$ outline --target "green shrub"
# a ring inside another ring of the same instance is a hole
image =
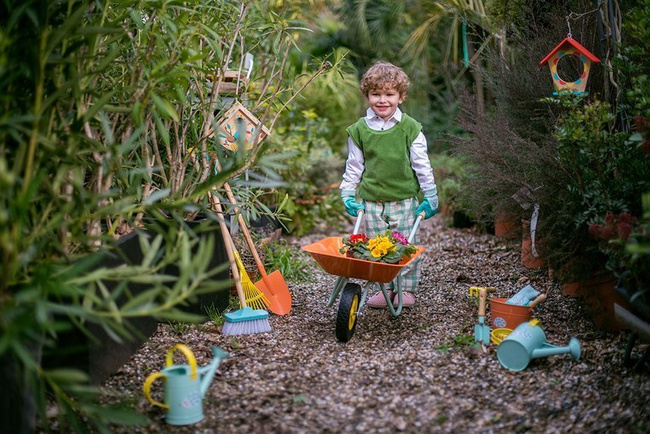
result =
[[[561,118],[556,128],[556,169],[553,176],[548,176],[541,200],[544,207],[539,230],[544,241],[540,248],[553,267],[576,279],[584,278],[603,270],[608,259],[598,247],[598,241],[588,233],[589,224],[604,218],[607,213],[616,214],[629,213],[637,217],[642,215],[641,196],[650,189],[650,160],[644,155],[639,147],[629,142],[630,133],[611,131],[609,126],[614,120],[610,105],[597,100],[589,102],[580,97],[563,95],[558,99],[568,110]]]
[[[284,201],[284,213],[287,218],[284,223],[288,231],[296,235],[304,234],[315,228],[318,223],[324,223],[335,227],[339,225],[344,212],[341,204],[338,186],[342,173],[344,162],[340,154],[334,151],[323,137],[330,126],[327,119],[318,117],[314,111],[308,110],[289,117],[284,126],[278,128],[274,138],[265,151],[265,155],[282,152],[291,157],[285,160],[282,167],[278,167],[277,172],[284,183],[269,198],[269,203],[278,203]]]
[[[438,192],[441,211],[451,216],[454,212],[464,212],[471,216],[473,215],[473,211],[472,206],[465,201],[465,195],[461,194],[464,186],[470,184],[474,176],[475,171],[474,167],[467,157],[460,154],[453,155],[446,153],[436,154],[431,156],[431,163],[434,171]]]

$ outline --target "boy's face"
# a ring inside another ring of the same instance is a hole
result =
[[[369,92],[367,97],[371,110],[385,121],[391,118],[395,112],[399,104],[403,102],[405,98],[394,88],[387,88],[383,89],[374,89]]]

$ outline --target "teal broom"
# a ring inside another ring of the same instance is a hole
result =
[[[222,330],[222,334],[227,335],[245,335],[270,332],[272,329],[270,325],[268,312],[262,309],[252,309],[247,306],[241,279],[234,255],[234,245],[225,221],[220,201],[216,195],[209,193],[210,200],[215,209],[218,218],[227,255],[231,266],[231,270],[237,291],[238,296],[242,307],[237,311],[225,314],[225,320]]]

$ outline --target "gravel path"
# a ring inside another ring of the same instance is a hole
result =
[[[174,334],[168,325],[161,324],[157,333],[106,385],[125,394],[136,410],[152,418],[151,426],[114,432],[224,433],[453,432],[650,432],[650,378],[648,365],[634,371],[622,365],[627,333],[604,333],[595,329],[581,300],[564,297],[559,286],[548,279],[547,270],[529,270],[520,266],[518,244],[466,229],[449,229],[437,217],[422,224],[422,244],[426,246],[417,306],[394,319],[386,310],[364,310],[352,340],[344,345],[335,339],[336,306],[326,307],[335,278],[313,266],[314,283],[289,284],[293,299],[292,313],[283,317],[271,315],[272,333],[233,337],[223,335],[209,323],[192,327],[183,334]],[[571,337],[579,338],[583,354],[578,362],[565,355],[533,360],[526,370],[513,373],[500,366],[494,344],[483,350],[472,343],[477,313],[477,300],[467,296],[469,286],[490,286],[498,288],[493,297],[508,297],[528,283],[549,296],[534,312],[541,321],[550,344],[565,346]],[[210,362],[212,344],[223,348],[232,356],[221,364],[204,400],[205,420],[192,426],[176,427],[164,423],[164,412],[146,402],[140,390],[146,376],[163,368],[165,352],[177,341],[191,346],[200,365]],[[317,234],[290,241],[301,246],[325,236]]]

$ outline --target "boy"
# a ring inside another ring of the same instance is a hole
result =
[[[356,217],[358,210],[365,210],[366,234],[372,236],[388,229],[397,230],[408,236],[418,214],[424,212],[426,219],[433,217],[438,211],[437,189],[427,152],[427,144],[419,123],[401,111],[398,106],[406,99],[409,79],[402,69],[387,62],[377,62],[362,76],[360,88],[370,105],[365,116],[347,128],[349,152],[341,186],[341,196],[348,214]],[[412,307],[415,302],[415,293],[419,276],[419,266],[417,262],[402,279],[402,307]],[[387,301],[380,290],[368,299],[367,305],[374,308],[385,308]],[[387,291],[395,307],[399,304],[391,283],[391,289]],[[421,189],[424,195],[423,203],[418,203],[417,195]],[[361,203],[355,199],[357,187]],[[417,243],[417,234],[413,243]]]

